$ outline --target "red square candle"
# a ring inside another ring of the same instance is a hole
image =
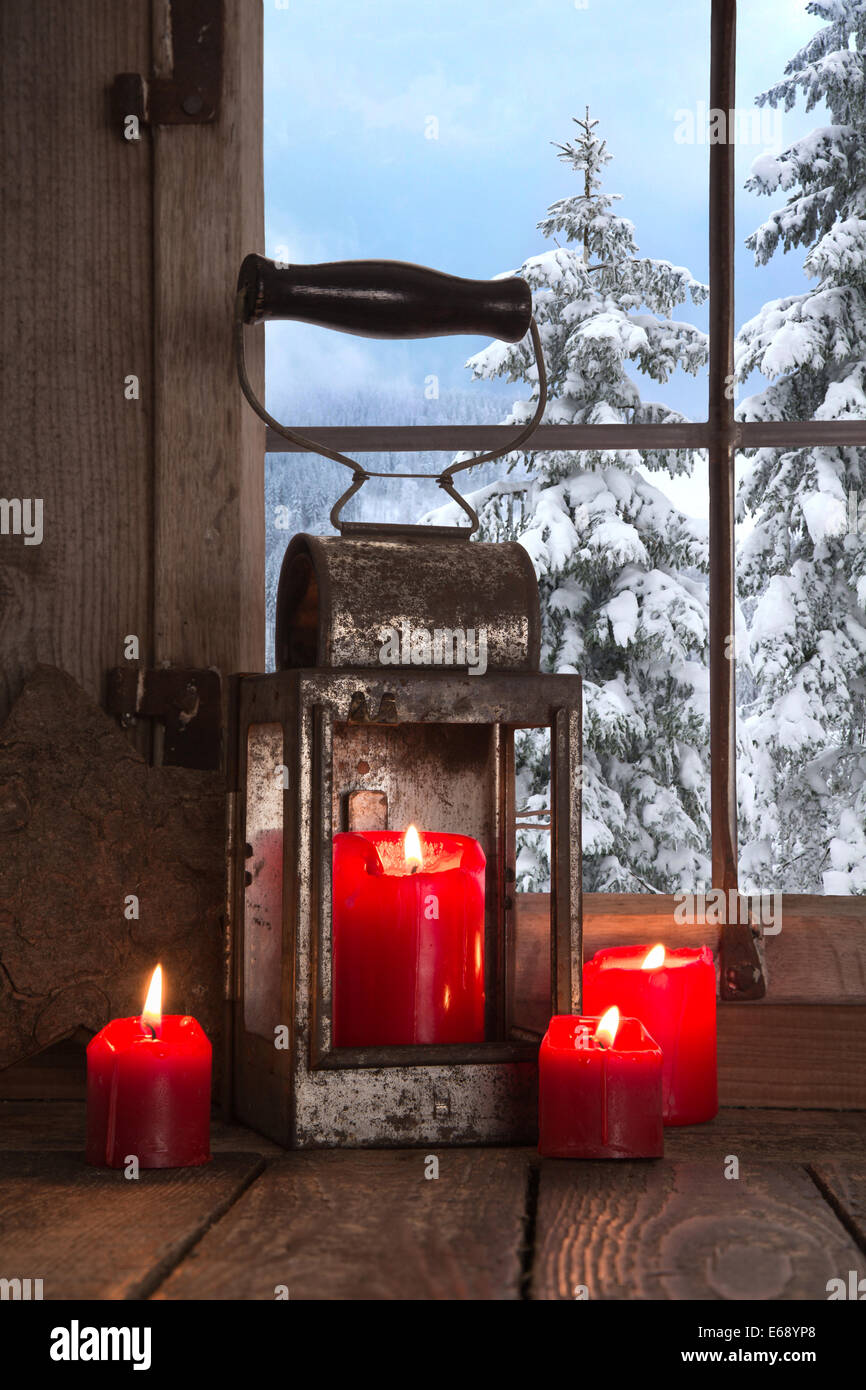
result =
[[[583,1007],[588,1014],[599,1015],[614,1004],[625,1014],[638,1018],[661,1047],[664,1058],[663,1081],[663,1114],[665,1124],[691,1124],[711,1120],[718,1110],[716,1041],[716,980],[712,954],[708,947],[669,950],[660,945],[618,947],[600,951],[583,968]]]
[[[91,1165],[123,1168],[135,1156],[141,1169],[198,1166],[210,1161],[211,1044],[194,1017],[165,1014],[161,1012],[162,971],[155,969],[142,1016],[111,1020],[87,1046],[87,1126],[86,1161]]]
[[[662,1052],[638,1019],[618,1017],[614,1008],[606,1018],[567,1015],[553,1016],[541,1045],[539,1057],[539,1152],[546,1157],[583,1158],[623,1158],[658,1157],[663,1155],[662,1090]]]

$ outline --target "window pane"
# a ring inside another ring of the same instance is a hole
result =
[[[743,624],[738,642],[738,761],[742,890],[845,894],[866,892],[866,578],[863,565],[866,516],[861,485],[866,450],[814,448],[754,451],[744,462],[739,494],[747,510],[739,531],[738,585]]]
[[[290,262],[378,256],[412,260],[478,279],[518,270],[530,280],[550,378],[549,421],[607,423],[706,418],[706,334],[709,3],[578,5],[546,0],[532,7],[486,3],[469,8],[444,0],[435,6],[382,4],[374,33],[363,8],[296,3],[267,17],[266,176],[268,253]],[[546,670],[580,670],[586,679],[585,885],[589,891],[701,890],[709,878],[706,466],[696,455],[536,453],[460,480],[463,490],[479,493],[486,536],[514,535],[530,549],[543,589]],[[290,324],[268,328],[268,406],[290,424],[448,423],[527,419],[536,386],[529,349],[458,338],[378,344]],[[269,580],[272,593],[287,537],[296,529],[328,530],[328,510],[350,479],[338,466],[295,455],[268,459]],[[347,516],[417,522],[436,501],[414,483],[375,483],[352,500]],[[519,771],[529,804],[548,805],[544,756],[527,747]],[[433,471],[447,457],[370,459],[372,466]],[[523,884],[545,886],[542,854]]]
[[[695,462],[689,453],[655,455],[608,451],[535,454],[530,468],[516,469],[506,486],[468,494],[481,519],[483,540],[519,540],[532,558],[539,581],[542,610],[542,670],[580,673],[584,679],[583,857],[584,889],[589,892],[703,891],[710,875],[707,521],[689,516],[669,500],[670,469],[688,469]],[[550,806],[549,748],[535,731],[522,731],[515,744],[519,809],[535,813]],[[518,889],[524,893],[550,889],[546,836],[523,825],[518,836]],[[438,522],[455,520],[456,510],[452,504],[431,515]]]
[[[866,233],[863,211],[866,182],[866,114],[863,54],[866,36],[858,6],[845,0],[835,8],[833,24],[806,10],[805,0],[743,7],[739,24],[736,141],[738,204],[737,310],[739,329],[736,352],[738,415],[745,420],[791,420],[863,418],[866,413],[863,373],[866,356],[866,319],[862,291]]]
[[[866,689],[866,642],[863,533],[860,513],[866,450],[818,445],[810,448],[762,449],[738,460],[739,553],[737,582],[743,622],[738,642],[739,793],[741,886],[749,890],[843,893],[866,892],[864,693]],[[777,5],[754,7],[740,21],[738,56],[738,159],[740,251],[738,266],[737,413],[744,421],[865,419],[866,322],[862,291],[866,227],[861,215],[866,184],[863,49],[866,35],[851,3],[836,7],[832,24],[799,3],[785,6],[784,25]],[[750,105],[757,123],[745,123]]]
[[[581,296],[609,296],[606,333],[584,333],[573,354],[590,371],[594,361],[619,360],[641,399],[696,418],[706,418],[705,305],[692,301],[707,278],[707,140],[700,128],[709,82],[709,0],[675,0],[661,8],[630,0],[604,5],[545,0],[533,5],[487,0],[469,8],[456,0],[413,4],[381,0],[372,25],[369,10],[345,0],[293,0],[289,8],[266,7],[265,88],[266,241],[268,254],[289,261],[382,257],[415,261],[476,279],[517,271],[540,255],[566,262],[587,253]],[[478,420],[483,396],[509,408],[516,395],[497,378],[473,389],[464,363],[486,344],[467,337],[384,345],[297,325],[268,327],[268,402],[272,412],[298,423],[342,424],[350,407],[354,423],[406,423],[419,415],[438,424],[462,417],[470,395],[469,418]],[[581,216],[586,169],[556,145],[579,145],[588,106],[606,145],[590,195],[593,216]],[[665,333],[656,318],[694,327]],[[543,291],[545,265],[535,265],[535,279]]]

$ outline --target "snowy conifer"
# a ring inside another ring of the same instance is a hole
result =
[[[752,451],[737,496],[740,517],[755,521],[739,550],[739,595],[750,623],[751,680],[740,718],[741,865],[745,888],[818,892],[866,892],[866,633],[865,510],[863,451],[853,448],[811,447]],[[784,79],[756,102],[790,110],[801,96],[809,110],[824,102],[831,121],[777,154],[764,154],[754,162],[747,187],[761,194],[788,196],[748,240],[757,264],[765,264],[775,252],[805,248],[804,271],[813,283],[804,292],[771,302],[739,332],[735,369],[741,381],[757,368],[772,384],[744,402],[738,413],[746,421],[866,418],[866,3],[862,0],[822,0],[805,8],[826,23],[786,66]]]

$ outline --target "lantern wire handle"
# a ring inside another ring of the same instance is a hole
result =
[[[450,465],[439,474],[367,470],[355,460],[289,428],[275,419],[258,399],[250,383],[246,365],[244,329],[244,292],[239,290],[235,302],[235,345],[238,376],[243,394],[254,411],[271,429],[304,452],[316,453],[352,470],[353,478],[351,485],[338,500],[331,511],[330,520],[336,529],[343,530],[340,515],[344,506],[371,477],[433,479],[468,515],[472,523],[470,528],[454,528],[464,533],[473,534],[480,526],[478,515],[466,499],[456,489],[452,478],[455,473],[492,461],[514,451],[529,438],[541,421],[548,398],[548,383],[540,334],[534,316],[530,320],[529,331],[534,350],[538,381],[538,401],[532,417],[504,446]]]

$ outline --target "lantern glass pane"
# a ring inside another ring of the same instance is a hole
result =
[[[245,820],[244,963],[244,1025],[247,1031],[274,1042],[274,1029],[280,1024],[283,878],[283,794],[286,782],[283,749],[283,730],[278,722],[250,726],[247,739],[247,770]]]
[[[333,825],[339,828],[334,840],[332,937],[334,1046],[340,1047],[483,1042],[493,1036],[500,934],[499,799],[499,738],[495,724],[335,724],[333,740]],[[412,825],[420,836],[414,847],[406,833]]]
[[[514,767],[512,776],[514,816],[513,830],[515,883],[514,910],[510,917],[510,938],[508,957],[508,1022],[510,1037],[542,1036],[549,1019],[551,1002],[550,951],[551,914],[549,897],[552,814],[550,790],[550,728],[520,728],[514,731]]]

